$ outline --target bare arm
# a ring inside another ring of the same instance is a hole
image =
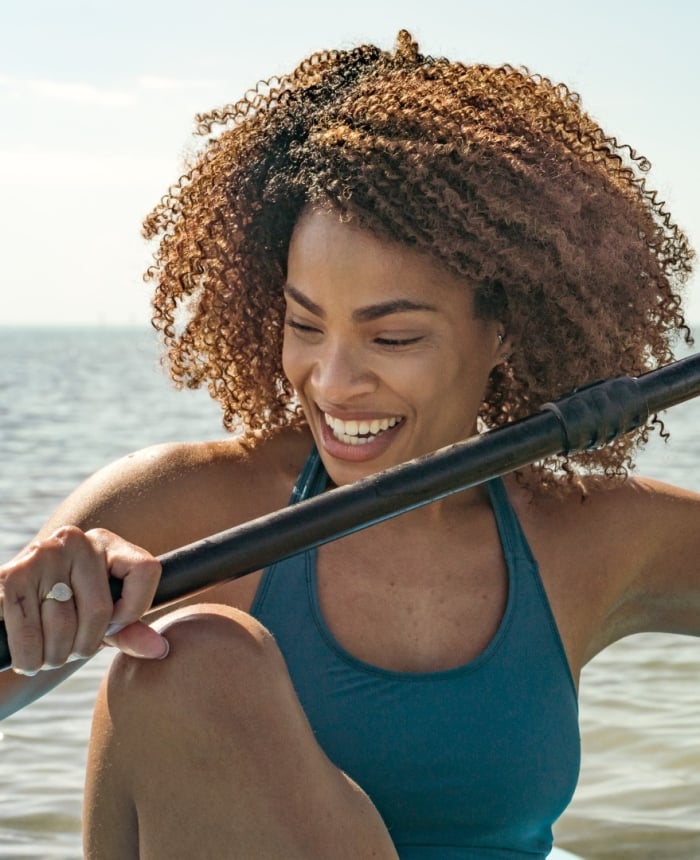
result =
[[[588,660],[612,642],[629,635],[646,632],[664,632],[700,636],[700,495],[648,479],[639,478],[629,482],[624,489],[611,491],[609,501],[602,504],[602,516],[597,516],[589,534],[589,544],[598,542],[594,533],[601,535],[599,543],[608,558],[607,568],[609,581],[605,597],[606,609],[598,630],[591,640],[587,656]]]
[[[626,596],[626,601],[641,631],[660,631],[700,636],[700,495],[646,479],[635,481],[635,499],[631,502],[632,514],[639,520],[634,532],[644,548],[643,561],[635,577],[630,581]]]
[[[108,629],[125,626],[108,641],[128,652],[142,656],[161,656],[165,648],[164,639],[137,621],[149,608],[161,570],[153,555],[173,540],[169,532],[177,523],[177,517],[162,516],[163,506],[168,504],[167,487],[177,485],[176,472],[184,452],[176,446],[165,446],[141,452],[111,465],[92,476],[58,508],[33,541],[12,560],[0,566],[0,615],[6,624],[14,670],[0,673],[0,715],[4,717],[34,700],[74,672],[83,662],[98,650]],[[64,603],[45,600],[45,596],[55,582],[69,583],[75,598]],[[113,606],[108,586],[109,575],[123,579],[123,597]],[[137,542],[141,539],[153,549],[143,549]]]
[[[164,445],[144,450],[114,463],[92,476],[59,506],[30,547],[0,568],[0,609],[12,629],[11,646],[14,666],[32,671],[50,662],[62,666],[27,677],[9,671],[0,673],[0,718],[39,697],[73,672],[80,662],[63,663],[77,651],[89,656],[99,648],[108,626],[116,623],[128,625],[108,642],[137,656],[159,657],[163,652],[163,639],[153,630],[136,620],[145,615],[151,619],[164,611],[148,612],[161,570],[155,556],[286,505],[294,480],[308,451],[309,438],[298,433],[255,448],[252,454],[236,441]],[[206,593],[208,602],[226,602],[246,610],[249,587],[242,584],[240,602],[228,587],[217,586]],[[41,600],[55,581],[69,581],[77,596],[70,606]],[[124,579],[123,598],[113,607],[107,586],[109,574]],[[31,612],[29,644],[24,643],[20,605]],[[75,604],[75,613],[62,628],[55,610],[71,610]],[[202,601],[202,594],[179,603]],[[15,604],[21,587],[24,604]]]

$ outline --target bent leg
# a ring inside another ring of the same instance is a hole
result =
[[[283,659],[271,635],[252,617],[227,606],[188,607],[169,616],[159,625],[172,645],[165,661],[138,660],[118,654],[98,696],[90,744],[84,815],[86,859],[112,860],[208,857],[253,858],[257,860],[356,860],[360,857],[393,860],[398,857],[380,816],[365,793],[330,762],[316,742],[296,696]]]

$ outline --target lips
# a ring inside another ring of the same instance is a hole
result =
[[[342,461],[348,463],[368,463],[382,456],[392,444],[397,433],[401,431],[405,420],[403,416],[389,416],[377,417],[366,415],[345,419],[334,416],[317,407],[319,436],[317,440],[322,450],[337,462]]]

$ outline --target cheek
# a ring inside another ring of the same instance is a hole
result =
[[[287,336],[283,337],[282,352],[282,368],[284,373],[288,380],[294,384],[294,378],[297,374],[294,350]]]
[[[491,363],[480,356],[464,355],[456,348],[443,355],[437,367],[433,367],[430,378],[414,379],[414,387],[417,392],[423,392],[423,397],[437,402],[438,407],[443,414],[457,414],[469,420],[478,412],[488,385],[488,380],[492,367]]]
[[[295,342],[293,336],[283,340],[281,360],[283,373],[295,391],[300,400],[304,401],[303,393],[305,386],[305,381],[310,372],[310,358],[308,349]]]

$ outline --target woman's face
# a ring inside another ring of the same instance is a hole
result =
[[[351,223],[341,223],[337,212],[305,211],[294,230],[289,250],[283,361],[284,371],[297,392],[329,477],[337,486],[435,450],[472,435],[491,369],[501,360],[503,348],[498,341],[499,322],[478,320],[473,317],[473,295],[464,282],[419,253],[396,243],[387,243]]]

